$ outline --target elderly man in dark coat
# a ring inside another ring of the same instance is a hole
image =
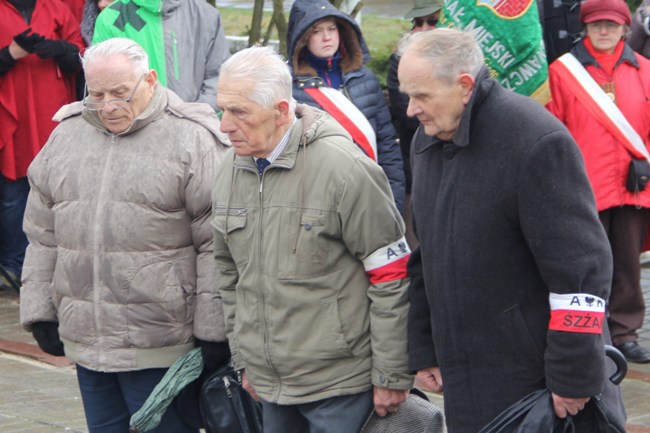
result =
[[[446,417],[449,433],[476,433],[502,411],[534,390],[549,388],[555,413],[560,419],[572,414],[577,432],[593,432],[585,406],[589,399],[603,393],[603,399],[624,425],[625,416],[619,392],[607,379],[611,366],[606,361],[603,345],[610,342],[604,318],[612,271],[612,259],[607,239],[600,223],[579,150],[567,130],[536,102],[506,90],[490,77],[479,48],[471,34],[451,29],[437,29],[415,35],[403,44],[399,75],[402,90],[410,97],[408,115],[416,115],[421,124],[412,148],[414,223],[420,244],[409,261],[411,309],[409,319],[409,351],[411,368],[417,372],[420,385],[432,391],[444,391]]]

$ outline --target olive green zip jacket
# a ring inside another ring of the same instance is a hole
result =
[[[280,157],[259,176],[253,157],[237,157],[231,148],[217,174],[213,197],[214,252],[221,276],[217,281],[223,299],[226,330],[237,367],[245,368],[251,384],[264,400],[281,404],[296,404],[367,391],[374,385],[394,389],[409,389],[413,378],[408,372],[407,343],[408,280],[405,264],[410,252],[404,238],[404,224],[394,204],[389,184],[381,168],[355,147],[347,133],[325,112],[299,104],[289,142]]]

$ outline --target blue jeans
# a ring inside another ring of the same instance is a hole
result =
[[[12,272],[19,278],[21,274],[25,252],[28,242],[22,227],[24,214],[29,190],[29,184],[27,178],[22,178],[12,181],[0,175],[0,264],[8,271]]]
[[[141,408],[153,389],[160,381],[168,369],[159,368],[125,372],[112,373],[98,372],[87,369],[77,364],[77,375],[87,422],[89,433],[128,433],[130,417]],[[191,428],[182,421],[173,404],[170,404],[158,427],[148,433],[198,433],[198,430]]]
[[[263,415],[263,433],[358,433],[374,409],[373,400],[373,391],[371,390],[363,393],[345,396],[335,397],[313,402],[293,405],[280,405],[262,401]]]

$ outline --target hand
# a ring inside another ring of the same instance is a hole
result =
[[[205,370],[211,371],[216,369],[230,358],[230,349],[227,341],[225,342],[211,342],[199,339],[195,339],[195,345],[201,348],[201,352]]]
[[[397,412],[398,406],[407,398],[409,391],[407,390],[403,390],[391,389],[375,386],[373,392],[374,409],[378,416],[383,417],[390,413],[394,413]]]
[[[21,48],[25,51],[29,53],[33,53],[34,51],[35,45],[45,40],[45,37],[37,33],[31,33],[32,28],[29,28],[24,31],[14,36],[13,41]]]
[[[419,370],[416,375],[415,382],[416,387],[425,391],[432,392],[443,392],[443,383],[441,373],[439,367],[431,367]]]
[[[8,47],[8,48],[10,56],[16,61],[28,56],[30,53],[21,48],[13,39]]]
[[[44,352],[54,356],[64,356],[64,346],[60,339],[58,329],[58,322],[36,322],[31,325],[33,335],[39,346]]]
[[[565,418],[569,415],[575,415],[584,408],[585,404],[591,399],[589,397],[581,398],[573,398],[561,397],[554,393],[552,393],[553,406],[556,414],[559,418]]]
[[[40,57],[46,59],[54,58],[56,59],[78,51],[78,47],[69,42],[62,40],[56,40],[46,39],[34,45],[34,53]]]
[[[259,402],[260,398],[248,380],[245,370],[242,370],[242,386],[251,396],[254,400]]]

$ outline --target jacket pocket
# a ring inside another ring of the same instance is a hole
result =
[[[533,335],[519,305],[513,305],[501,313],[499,338],[501,343],[500,348],[501,355],[506,359],[502,362],[508,362],[512,364],[506,368],[514,377],[518,378],[529,377],[532,381],[544,376],[544,350],[539,345]]]
[[[227,245],[233,258],[239,269],[248,262],[248,257],[250,253],[253,239],[249,237],[253,236],[251,230],[242,230],[247,226],[248,214],[247,209],[243,208],[217,208],[213,210],[213,217],[211,221],[211,225],[215,230],[223,235],[224,241]]]
[[[129,343],[139,347],[150,347],[151,341],[151,336],[159,333],[153,329],[162,326],[165,330],[166,338],[176,338],[178,333],[190,326],[193,317],[196,274],[196,255],[192,252],[177,251],[160,254],[150,257],[147,263],[143,263],[130,280],[129,287],[128,301],[122,302],[126,307],[126,327]]]
[[[313,365],[317,360],[348,358],[354,356],[352,349],[347,337],[341,316],[341,312],[338,301],[335,297],[303,304],[300,309],[304,313],[275,318],[282,323],[275,323],[271,346],[275,356],[282,360],[290,358],[291,362],[287,361],[286,368],[293,368],[302,363]],[[306,322],[305,317],[309,318]]]
[[[287,279],[311,277],[330,271],[326,266],[329,256],[329,248],[328,239],[331,235],[327,222],[327,215],[321,211],[310,209],[297,209],[283,209],[283,221],[288,222],[282,225],[278,238],[279,245],[278,270],[278,279]]]

